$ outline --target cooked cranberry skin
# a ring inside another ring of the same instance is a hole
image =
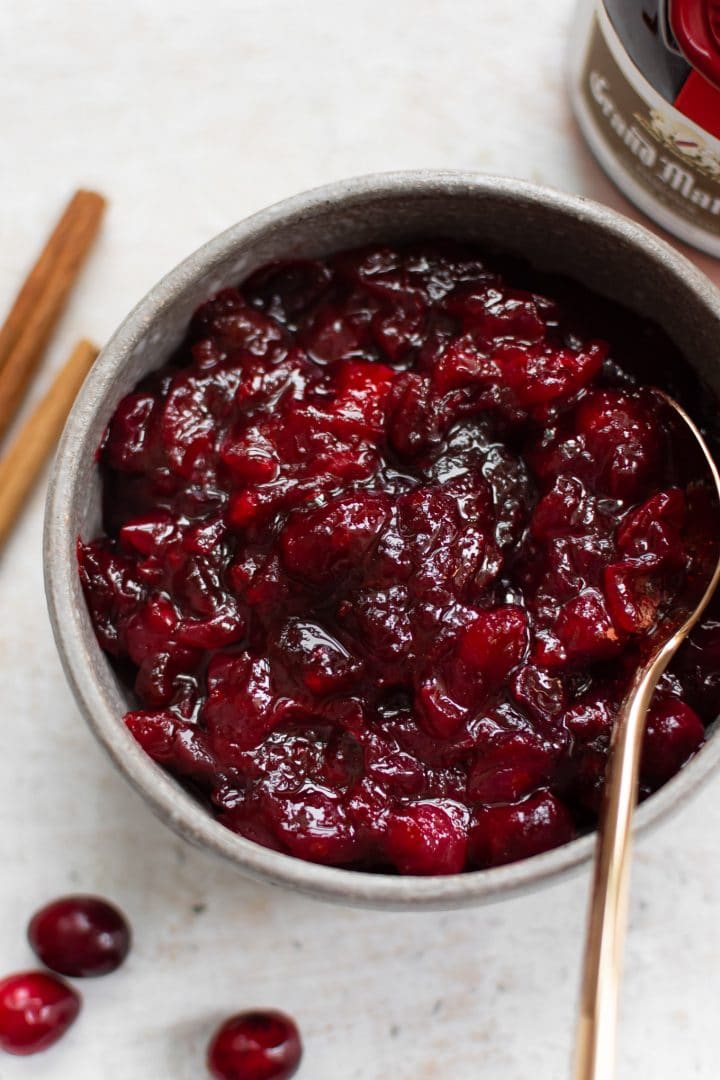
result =
[[[470,834],[470,857],[473,865],[479,868],[500,865],[529,857],[568,842],[575,837],[576,831],[572,818],[563,804],[549,792],[545,791],[531,796],[519,802],[484,808],[478,812],[476,822]]]
[[[403,809],[393,814],[388,825],[386,849],[391,860],[400,873],[420,875],[445,875],[459,872],[465,867],[467,850],[467,825],[463,818],[462,808],[430,803],[420,803]]]
[[[520,663],[526,649],[527,629],[527,617],[521,608],[509,606],[482,614],[465,630],[460,639],[459,656],[475,674],[492,687],[500,686],[511,670]]]
[[[289,1080],[297,1071],[302,1055],[302,1047],[297,1027],[290,1018],[277,1011],[255,1011],[237,1014],[225,1021],[216,1032],[208,1048],[207,1062],[210,1073],[217,1080]]]
[[[130,947],[130,930],[125,918],[116,908],[103,899],[94,896],[76,895],[57,899],[39,910],[33,917],[28,928],[28,938],[31,946],[38,957],[47,967],[62,974],[73,977],[100,976],[114,971],[124,962]]]
[[[57,977],[37,970],[11,975],[0,981],[0,1047],[7,1052],[18,1055],[29,1055],[46,1049],[60,1039],[77,1017],[80,1007],[80,998],[73,989]]]
[[[667,374],[693,410],[697,399],[680,356],[656,328],[573,286],[504,260],[493,265],[473,247],[430,241],[399,247],[377,245],[323,259],[272,264],[202,303],[176,353],[119,403],[98,457],[104,477],[104,535],[77,546],[82,583],[97,637],[138,699],[125,724],[146,752],[190,789],[226,827],[273,850],[324,865],[385,873],[441,875],[528,858],[593,827],[600,807],[613,722],[651,634],[688,581],[702,581],[716,556],[720,524],[657,394],[643,382],[643,372]],[[716,609],[690,637],[650,711],[641,786],[643,798],[682,767],[720,711],[720,623]]]
[[[701,720],[690,706],[674,697],[654,701],[649,710],[644,738],[641,771],[642,779],[654,788],[659,787],[673,776],[699,748],[704,740],[705,734]]]

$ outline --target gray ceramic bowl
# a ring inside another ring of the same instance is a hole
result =
[[[54,633],[70,685],[90,726],[123,774],[170,827],[195,844],[225,857],[245,874],[318,897],[367,906],[404,909],[440,908],[472,904],[519,892],[548,881],[586,862],[592,854],[593,836],[585,836],[561,848],[509,866],[447,877],[418,878],[360,873],[315,865],[267,850],[228,831],[139,748],[122,723],[130,699],[96,642],[78,580],[75,549],[77,535],[87,538],[100,529],[100,480],[94,454],[117,403],[147,372],[161,365],[182,339],[195,306],[219,288],[237,283],[262,263],[278,258],[321,255],[373,240],[393,240],[433,234],[470,241],[528,258],[540,268],[565,274],[659,322],[706,381],[720,394],[720,294],[685,258],[649,232],[597,203],[509,179],[453,172],[410,172],[365,177],[336,183],[287,200],[252,216],[215,238],[169,273],[134,309],[108,343],[86,381],[68,421],[57,456],[47,504],[45,544],[46,587]],[[720,758],[720,736],[713,732],[702,750],[673,780],[638,809],[637,829],[644,829],[677,805],[707,777]]]

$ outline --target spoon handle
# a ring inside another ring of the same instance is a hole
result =
[[[681,643],[682,637],[676,634],[637,674],[624,701],[614,726],[599,829],[589,910],[578,1023],[576,1032],[574,1080],[611,1080],[614,1075],[618,1002],[627,914],[633,814],[637,800],[639,767],[647,709],[660,676]]]

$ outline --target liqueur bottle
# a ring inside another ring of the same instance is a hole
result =
[[[720,258],[720,0],[581,0],[571,45],[570,87],[573,106],[582,131],[599,162],[628,198],[668,231],[704,251]]]

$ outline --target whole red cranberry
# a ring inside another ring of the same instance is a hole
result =
[[[40,909],[33,917],[28,928],[29,942],[39,959],[48,967],[62,974],[75,977],[100,976],[116,970],[124,961],[130,946],[130,931],[124,916],[107,901],[94,896],[76,895],[60,898]]]
[[[219,1080],[289,1080],[297,1071],[302,1055],[302,1047],[297,1027],[291,1019],[277,1011],[254,1011],[237,1014],[225,1021],[216,1032],[209,1046],[207,1061],[211,1075]]]
[[[0,1047],[7,1052],[18,1055],[29,1055],[46,1049],[58,1040],[76,1019],[80,1008],[80,999],[76,992],[56,976],[37,971],[30,971],[11,975],[0,981]]]

